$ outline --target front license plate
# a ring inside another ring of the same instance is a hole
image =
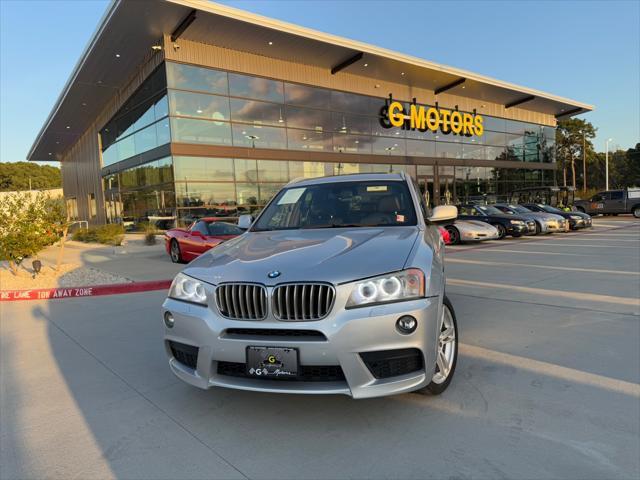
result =
[[[248,375],[257,378],[291,378],[297,376],[298,372],[298,352],[295,348],[281,347],[248,346],[246,355],[247,359],[246,366]]]

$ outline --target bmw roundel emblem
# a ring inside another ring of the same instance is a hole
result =
[[[281,272],[277,270],[275,270],[270,272],[269,272],[267,276],[272,279],[275,278],[279,277],[281,274]]]

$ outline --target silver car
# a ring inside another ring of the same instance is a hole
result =
[[[413,180],[403,174],[359,174],[295,181],[287,185],[274,197],[255,221],[247,216],[240,217],[239,226],[248,228],[246,233],[203,254],[176,276],[163,306],[164,340],[171,370],[187,383],[205,389],[216,386],[255,391],[316,394],[343,394],[358,398],[376,397],[418,390],[437,395],[448,387],[456,368],[458,337],[455,314],[445,294],[444,247],[436,224],[456,217],[456,207],[442,206],[428,212]]]
[[[495,204],[494,207],[507,214],[512,214],[532,220],[536,221],[536,234],[560,232],[564,232],[569,230],[569,225],[562,216],[550,213],[542,212],[534,212],[521,205],[509,204]]]

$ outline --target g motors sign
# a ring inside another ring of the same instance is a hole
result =
[[[457,109],[451,110],[438,107],[437,102],[435,107],[427,107],[416,104],[415,100],[407,106],[401,102],[395,101],[390,97],[382,111],[382,124],[386,129],[394,127],[413,130],[440,132],[444,134],[452,134],[468,136],[480,136],[484,133],[483,118],[480,114],[461,112]]]

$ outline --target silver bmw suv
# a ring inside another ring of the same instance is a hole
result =
[[[456,368],[458,336],[454,310],[445,295],[444,246],[436,224],[456,218],[456,207],[444,206],[428,211],[413,180],[403,174],[358,174],[294,181],[284,187],[270,202],[255,221],[249,216],[240,216],[239,225],[247,229],[243,235],[219,245],[190,263],[174,280],[163,306],[164,340],[171,370],[182,380],[204,389],[216,386],[256,391],[317,394],[346,394],[359,399],[419,390],[436,395],[446,390]]]

